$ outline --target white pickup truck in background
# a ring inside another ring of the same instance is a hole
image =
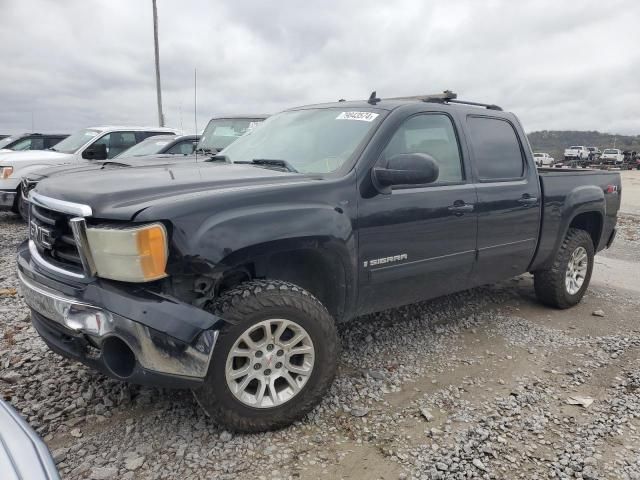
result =
[[[93,160],[105,160],[110,159],[134,145],[151,136],[164,135],[174,135],[179,132],[173,129],[153,127],[107,126],[102,126],[84,129],[76,132],[47,150],[12,151],[5,153],[0,153],[0,210],[9,210],[18,213],[21,180],[24,175],[46,167],[67,164],[78,164],[87,163]]]
[[[541,167],[546,167],[551,166],[555,163],[555,159],[552,157],[547,153],[537,152],[538,153],[534,153],[534,159],[536,166]]]
[[[589,149],[585,146],[572,146],[567,149],[565,149],[564,154],[564,161],[576,161],[580,163],[588,161],[590,153]]]
[[[605,149],[602,154],[601,159],[602,164],[609,165],[622,165],[624,161],[624,156],[621,150],[617,149]]]

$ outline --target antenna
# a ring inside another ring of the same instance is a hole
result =
[[[368,103],[374,105],[382,100],[376,96],[376,91],[373,91],[370,96],[368,100]]]
[[[194,116],[195,134],[198,135],[197,114],[197,68],[194,68]],[[198,160],[197,155],[197,148],[196,150],[196,160],[195,158],[196,164]]]

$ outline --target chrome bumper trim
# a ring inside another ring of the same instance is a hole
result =
[[[92,216],[92,210],[90,206],[57,199],[38,194],[33,191],[29,195],[29,201],[37,206],[64,213],[77,216],[88,217]]]
[[[18,271],[22,294],[27,305],[41,315],[65,328],[89,337],[100,347],[105,339],[114,336],[124,341],[134,353],[137,361],[144,369],[163,374],[202,378],[206,376],[218,335],[218,331],[205,331],[193,345],[186,345],[165,334],[157,332],[142,324],[110,312],[99,307],[70,298],[34,282]]]

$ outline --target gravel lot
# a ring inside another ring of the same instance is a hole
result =
[[[303,421],[282,431],[253,435],[233,435],[218,428],[200,411],[189,392],[152,389],[117,382],[49,352],[29,323],[28,311],[18,293],[13,258],[16,245],[26,236],[26,228],[11,215],[0,214],[0,394],[22,413],[50,446],[63,478],[125,478],[260,478],[436,479],[461,478],[580,478],[640,479],[640,292],[631,280],[621,288],[615,284],[616,272],[606,271],[607,262],[620,262],[632,272],[640,272],[640,217],[624,215],[617,244],[603,256],[590,290],[581,305],[567,311],[553,311],[536,303],[529,274],[500,284],[358,319],[341,328],[342,352],[339,374],[327,398]],[[589,407],[567,404],[570,397],[594,399]]]

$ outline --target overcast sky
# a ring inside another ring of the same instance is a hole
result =
[[[367,97],[374,88],[383,97],[433,93],[452,88],[461,98],[498,104],[519,115],[527,131],[547,129],[597,130],[615,133],[640,134],[640,0],[525,1],[321,0],[288,1],[158,0],[163,98],[167,125],[194,132],[194,67],[198,78],[198,126],[201,131],[209,117],[223,113],[272,113],[295,105]],[[31,131],[32,115],[36,131],[69,132],[82,127],[100,124],[157,125],[151,0],[0,0],[0,133]]]

